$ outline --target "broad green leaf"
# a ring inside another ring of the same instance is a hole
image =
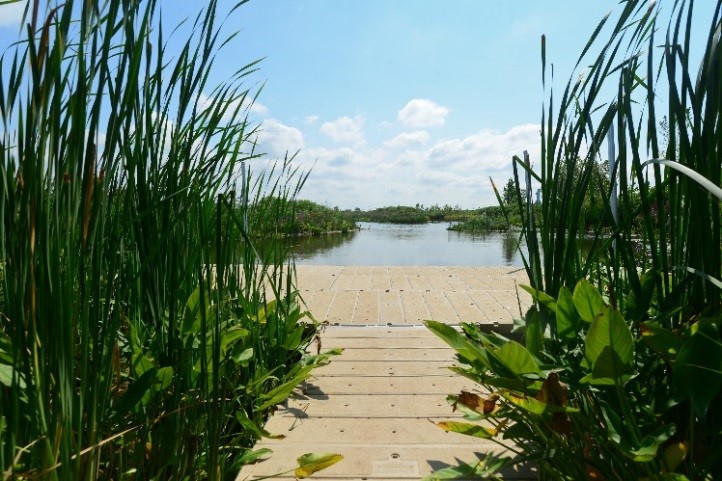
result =
[[[239,460],[238,463],[242,465],[246,465],[254,463],[261,459],[266,458],[274,452],[268,448],[262,448],[257,450],[249,451],[242,456]]]
[[[585,321],[591,323],[596,316],[600,315],[602,310],[605,305],[602,297],[593,285],[583,278],[576,285],[572,298],[575,307],[581,318]]]
[[[0,363],[0,384],[2,384],[9,388],[12,386],[14,370],[13,366],[4,363]],[[17,380],[18,384],[17,387],[21,389],[25,389],[26,385],[22,373],[20,373]]]
[[[534,398],[527,396],[522,396],[511,393],[502,393],[503,397],[516,406],[532,414],[541,415],[548,413],[555,413],[559,412],[572,413],[576,413],[580,411],[579,409],[567,406],[560,406],[552,404],[547,404]]]
[[[530,286],[524,285],[519,286],[526,291],[531,295],[533,299],[541,304],[555,312],[557,308],[557,301],[552,297],[545,293],[534,288]]]
[[[632,367],[634,359],[634,341],[630,330],[625,320],[619,312],[603,305],[599,315],[595,317],[587,334],[585,344],[587,358],[592,366],[592,378],[596,380],[608,378],[615,379],[632,372]]]
[[[249,418],[244,408],[240,408],[235,411],[235,417],[245,430],[253,434],[256,439],[266,438],[275,439],[284,439],[285,435],[275,435],[264,429],[264,427],[259,425],[253,420]]]
[[[650,270],[641,276],[640,280],[641,288],[640,295],[638,295],[632,290],[625,299],[625,314],[628,320],[639,320],[646,314],[649,309],[653,295],[655,286],[655,276],[654,272]]]
[[[578,327],[580,318],[573,301],[572,294],[566,286],[561,286],[557,302],[556,317],[556,324],[558,336],[566,340],[572,341],[576,339],[578,334]]]
[[[658,440],[651,436],[647,436],[641,440],[640,447],[623,453],[636,462],[648,462],[652,460],[656,457],[659,446]]]
[[[241,364],[246,363],[252,359],[254,351],[252,347],[250,347],[237,354],[233,356],[233,361],[237,364]]]
[[[247,329],[242,328],[238,326],[232,326],[227,330],[223,332],[221,340],[221,349],[224,354],[229,347],[235,344],[239,340],[245,339],[248,336],[249,332]]]
[[[332,453],[307,453],[297,459],[299,466],[294,473],[297,478],[305,478],[319,471],[327,468],[337,463],[343,459],[343,455]]]
[[[697,329],[682,346],[677,356],[673,371],[673,384],[683,399],[691,399],[695,414],[700,417],[705,417],[710,404],[720,391],[722,384],[722,344],[720,340],[719,329],[717,325],[707,320],[703,320],[696,323]]]
[[[541,315],[533,306],[527,313],[526,319],[525,340],[526,347],[528,351],[537,356],[540,356],[544,347],[543,343],[544,339],[543,329]]]
[[[480,363],[485,367],[490,369],[491,367],[488,355],[485,351],[476,344],[472,342],[451,326],[435,321],[428,320],[424,323],[431,331],[443,340],[456,351],[463,361],[469,364]]]
[[[446,431],[458,433],[483,439],[491,439],[498,434],[500,428],[489,428],[469,423],[454,421],[443,421],[435,423],[435,424]]]
[[[458,466],[453,466],[441,469],[434,472],[428,476],[422,479],[422,481],[439,481],[460,479],[481,478],[492,476],[505,466],[509,459],[508,457],[500,457],[492,455],[487,455],[483,458],[473,463],[463,463]]]
[[[268,392],[260,396],[260,399],[265,401],[257,408],[262,411],[278,404],[286,400],[297,386],[309,376],[313,366],[304,366],[298,373],[289,380],[285,382]]]
[[[684,441],[671,444],[665,448],[664,457],[664,463],[667,471],[675,471],[679,465],[687,456],[689,449],[688,442]]]
[[[154,392],[160,392],[169,388],[172,383],[173,377],[173,367],[164,367],[157,370],[153,387]]]
[[[200,310],[200,286],[193,291],[193,292],[188,299],[184,310],[182,328],[181,332],[184,337],[189,334],[197,334],[200,330],[200,318],[199,314]]]
[[[655,351],[661,355],[665,360],[670,361],[675,359],[685,340],[670,330],[663,327],[656,323],[650,322],[646,322],[642,324],[642,337],[647,344]]]
[[[157,368],[153,367],[147,371],[131,384],[127,391],[119,398],[114,407],[116,413],[123,414],[134,409],[137,404],[148,396],[153,385],[156,381]]]
[[[13,378],[13,374],[14,370],[12,366],[5,364],[0,363],[0,384],[2,384],[9,388],[12,386]]]
[[[11,354],[13,350],[11,340],[8,335],[1,331],[0,332],[0,362],[2,362],[9,365],[13,365],[13,358]],[[0,283],[2,280],[0,277]]]
[[[527,349],[515,341],[508,341],[502,348],[495,351],[495,356],[505,364],[513,373],[518,375],[532,373],[539,373],[541,372],[536,362]]]

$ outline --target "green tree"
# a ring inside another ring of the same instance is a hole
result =
[[[504,204],[509,205],[513,204],[515,202],[515,198],[517,190],[517,185],[515,180],[512,176],[506,184],[503,191],[503,200]]]

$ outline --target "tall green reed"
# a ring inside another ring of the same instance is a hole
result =
[[[214,88],[208,83],[216,52],[233,38],[223,37],[218,21],[218,1],[210,0],[194,20],[173,57],[156,0],[60,3],[35,1],[28,4],[23,38],[0,59],[0,167],[4,304],[0,315],[1,423],[0,465],[6,478],[77,479],[219,478],[232,475],[247,448],[264,432],[261,426],[268,413],[318,361],[302,354],[314,331],[304,326],[292,283],[292,267],[281,248],[271,257],[260,257],[239,215],[237,188],[250,197],[261,191],[283,196],[294,196],[305,180],[286,162],[281,168],[284,178],[268,177],[241,186],[237,180],[239,163],[259,158],[254,149],[255,130],[246,117],[255,94],[244,85],[256,68],[255,61],[240,67],[227,82]],[[228,7],[231,13],[246,2],[238,0]]]
[[[541,186],[543,201],[539,211],[526,210],[525,192],[517,190],[517,206],[523,217],[527,250],[525,264],[535,304],[526,315],[524,331],[527,346],[480,332],[474,325],[463,325],[464,335],[431,321],[428,326],[458,350],[461,366],[455,370],[481,383],[494,394],[485,398],[465,392],[450,399],[469,419],[493,425],[442,424],[508,446],[513,457],[506,460],[508,465],[533,460],[542,475],[557,479],[715,479],[722,475],[722,306],[720,302],[722,258],[720,131],[722,2],[625,0],[593,29],[574,68],[585,67],[585,76],[572,75],[558,103],[551,88],[542,114],[541,153],[538,170],[518,157],[513,162],[517,186],[522,174],[534,177]],[[603,222],[587,227],[584,205],[592,195],[608,200],[616,182],[619,192],[618,216],[605,201]],[[613,183],[604,183],[598,165],[605,159],[610,134],[614,139],[617,165]],[[542,37],[542,79],[547,86],[546,45]],[[707,13],[701,26],[692,24],[697,8]],[[657,132],[663,117],[668,119],[667,132]],[[499,467],[498,458],[488,457],[480,461]],[[591,240],[591,249],[578,248],[582,239]]]

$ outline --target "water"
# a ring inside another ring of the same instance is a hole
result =
[[[332,265],[427,266],[523,266],[517,247],[519,232],[501,233],[471,234],[448,231],[449,222],[414,225],[360,223],[361,230],[345,234],[338,234],[294,239],[293,251],[298,265]]]

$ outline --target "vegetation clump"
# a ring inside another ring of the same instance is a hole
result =
[[[284,199],[277,197],[265,197],[259,201],[249,215],[252,220],[258,220],[259,229],[255,230],[255,235],[271,237],[317,236],[322,234],[341,233],[347,233],[357,229],[356,223],[348,219],[337,207],[333,208],[319,204],[309,200],[293,199]],[[275,223],[261,222],[271,213],[278,213],[282,210],[287,215],[277,216]]]
[[[251,231],[287,215],[284,207],[246,227],[242,217],[257,208],[257,199],[266,196],[294,199],[303,183],[297,176],[296,184],[283,185],[271,180],[239,183],[239,163],[252,160],[255,128],[248,123],[246,110],[255,96],[242,82],[255,70],[255,62],[240,68],[224,86],[207,85],[215,53],[225,42],[216,24],[218,1],[209,0],[191,24],[175,58],[170,58],[156,0],[104,2],[28,2],[25,35],[0,57],[0,283],[0,467],[4,479],[231,479],[242,465],[268,453],[251,451],[256,439],[271,435],[263,429],[265,419],[330,353],[311,355],[305,351],[316,335],[317,325],[300,308],[285,247],[259,252]],[[283,179],[294,171],[284,162]]]
[[[522,254],[534,303],[518,324],[521,343],[465,323],[462,333],[430,321],[427,326],[456,349],[460,365],[453,370],[480,383],[489,394],[456,393],[448,399],[466,420],[439,422],[441,428],[509,445],[511,455],[487,455],[466,465],[440,470],[431,479],[454,479],[466,476],[492,476],[507,467],[532,462],[543,479],[696,480],[722,479],[722,240],[722,179],[719,166],[720,112],[722,86],[719,31],[722,27],[722,1],[702,5],[689,1],[661,2],[621,1],[619,15],[604,17],[585,46],[576,67],[590,65],[584,77],[572,76],[561,98],[549,103],[542,122],[540,168],[535,172],[527,159],[513,158],[516,181],[528,173],[539,182],[543,199],[540,210],[529,210],[518,187],[516,197],[526,252]],[[709,9],[705,41],[699,54],[691,50],[693,8]],[[601,180],[598,166],[606,155],[617,162],[611,184]],[[661,144],[657,126],[661,108],[671,126]],[[619,192],[617,211],[608,202],[616,184]],[[546,74],[546,49],[542,38],[543,82]],[[609,84],[614,98],[602,98]],[[594,199],[594,209],[584,209],[588,200]],[[666,23],[660,12],[672,12]],[[691,58],[702,59],[694,68]],[[578,248],[586,238],[587,249]]]
[[[409,206],[388,206],[366,211],[359,211],[353,212],[352,217],[355,221],[366,222],[406,224],[423,224],[428,222],[429,218],[422,208]]]

